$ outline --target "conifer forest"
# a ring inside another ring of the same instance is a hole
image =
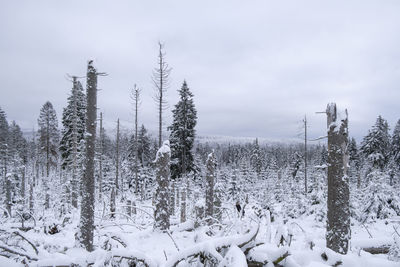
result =
[[[0,199],[0,266],[111,266],[182,267],[187,266],[250,267],[400,267],[400,256],[400,82],[399,48],[400,3],[396,1],[339,1],[334,3],[311,1],[160,1],[1,1],[0,6]]]

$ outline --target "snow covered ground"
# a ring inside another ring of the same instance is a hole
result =
[[[119,208],[120,215],[113,219],[101,215],[103,211],[97,210],[95,240],[96,250],[90,253],[75,246],[75,234],[78,228],[79,215],[76,211],[60,220],[50,215],[38,218],[35,227],[33,220],[28,220],[24,226],[33,228],[26,232],[18,229],[20,222],[11,221],[4,217],[1,224],[1,244],[3,251],[0,261],[0,266],[69,266],[73,264],[83,266],[129,266],[129,259],[144,263],[148,266],[203,266],[199,263],[207,258],[209,266],[247,266],[247,262],[261,262],[268,266],[285,266],[289,267],[302,266],[314,267],[321,266],[375,267],[384,266],[390,267],[400,266],[400,262],[390,261],[387,254],[379,254],[373,255],[361,249],[368,247],[392,246],[400,224],[398,218],[377,221],[366,225],[353,221],[351,247],[348,255],[340,255],[326,248],[325,243],[325,225],[313,215],[305,215],[295,219],[284,219],[279,205],[274,206],[273,223],[269,222],[269,212],[261,211],[256,203],[251,201],[246,207],[245,214],[242,218],[231,203],[223,204],[223,216],[221,221],[209,226],[203,221],[198,222],[200,226],[194,229],[194,217],[182,224],[178,223],[177,215],[171,218],[171,230],[167,233],[154,232],[153,226],[151,202],[139,203],[136,216],[128,217],[123,214],[123,207]],[[53,223],[57,225],[58,233],[51,234],[49,230]],[[9,249],[10,253],[4,252],[4,248]]]

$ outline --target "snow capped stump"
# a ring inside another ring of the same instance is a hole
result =
[[[197,201],[195,205],[195,222],[194,226],[195,228],[199,227],[204,219],[205,211],[205,204],[203,199],[201,199]]]
[[[347,175],[348,167],[348,121],[347,110],[338,113],[335,102],[327,105],[327,111],[328,149],[328,180],[327,223],[327,230],[326,237],[327,247],[340,254],[347,254],[350,237],[350,223],[349,188],[349,179]]]
[[[215,184],[216,166],[217,165],[215,156],[213,150],[213,152],[209,154],[206,163],[206,192],[205,215],[208,223],[210,224],[213,222],[214,202],[214,188]]]
[[[169,188],[170,166],[170,160],[171,154],[169,140],[163,142],[163,144],[157,152],[155,161],[156,169],[156,174],[157,186],[155,198],[155,209],[154,216],[155,220],[154,224],[154,228],[159,230],[164,231],[168,230],[170,226],[170,222],[169,197]]]

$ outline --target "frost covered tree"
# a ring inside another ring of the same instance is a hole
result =
[[[14,120],[9,126],[8,151],[9,157],[9,161],[10,165],[9,172],[11,176],[12,197],[13,201],[23,205],[25,196],[25,175],[28,155],[27,150],[27,142],[18,124]]]
[[[8,161],[7,163],[8,149],[8,124],[5,112],[0,108],[0,157],[1,163],[0,161],[1,171],[1,175],[4,182],[5,184],[6,179],[7,169]],[[5,187],[4,185],[3,188]]]
[[[43,106],[40,111],[40,115],[38,120],[38,124],[39,128],[38,130],[40,151],[41,155],[44,156],[46,168],[46,176],[49,176],[50,168],[56,166],[57,162],[58,151],[59,137],[57,116],[52,104],[48,100]]]
[[[62,168],[69,171],[70,170],[72,175],[68,182],[71,184],[70,192],[71,190],[71,203],[74,208],[78,208],[78,177],[82,170],[79,167],[79,161],[81,161],[84,156],[84,146],[83,148],[85,129],[86,105],[85,95],[81,84],[76,77],[73,77],[73,85],[70,96],[68,98],[67,108],[66,106],[63,111],[62,122],[63,127],[61,133],[60,150],[62,162],[61,164]]]
[[[390,142],[389,127],[387,121],[380,116],[378,116],[375,124],[362,141],[360,149],[364,155],[370,162],[373,167],[383,170],[388,162],[390,154]]]
[[[350,168],[349,172],[352,177],[356,177],[357,181],[357,187],[359,188],[361,185],[361,177],[360,173],[361,161],[359,153],[357,146],[357,143],[354,137],[349,140],[348,153],[349,151],[349,162]]]
[[[348,163],[348,123],[347,110],[344,112],[337,112],[336,104],[332,103],[327,106],[328,144],[328,190],[327,213],[327,226],[326,239],[327,247],[340,254],[347,254],[350,237],[350,225],[349,180],[347,175]]]
[[[400,120],[398,120],[395,127],[394,128],[391,143],[391,149],[393,160],[394,161],[397,168],[398,169],[400,169]]]
[[[154,219],[155,217],[154,225],[154,229],[164,231],[168,230],[170,226],[170,222],[169,201],[169,193],[170,165],[170,160],[171,154],[170,145],[168,140],[166,140],[161,147],[157,152],[155,161],[157,186],[155,196],[155,204]]]
[[[46,168],[46,177],[43,181],[46,194],[45,199],[45,209],[49,208],[50,195],[49,192],[48,180],[50,172],[50,167],[57,167],[58,152],[59,140],[58,123],[56,113],[51,103],[48,100],[43,106],[40,111],[40,115],[38,121],[39,130],[38,128],[39,142],[39,152],[43,163],[44,160]]]
[[[173,111],[173,124],[168,128],[171,132],[170,136],[171,148],[171,156],[172,160],[171,169],[171,174],[172,178],[183,177],[181,176],[194,170],[193,150],[192,152],[195,136],[195,128],[197,121],[197,112],[194,103],[192,93],[187,85],[186,81],[184,81],[180,90],[178,91],[180,96],[179,102],[175,105],[175,109]]]
[[[163,116],[163,112],[167,107],[166,96],[165,96],[167,88],[169,87],[169,77],[171,69],[165,60],[165,53],[163,50],[163,46],[159,41],[159,46],[158,65],[153,71],[152,79],[155,89],[155,94],[154,98],[158,107],[159,125],[159,130],[158,147],[161,147],[162,143],[162,138]]]
[[[138,133],[138,157],[142,167],[148,166],[151,162],[151,140],[147,130],[144,125],[142,125]]]
[[[72,167],[77,157],[76,153],[81,153],[79,145],[82,140],[84,140],[85,127],[86,105],[86,98],[84,93],[83,88],[80,82],[76,80],[77,78],[73,76],[73,86],[71,90],[71,94],[68,98],[68,102],[66,107],[64,108],[62,116],[62,123],[63,127],[61,131],[60,152],[61,154],[62,166],[64,170],[67,167]]]
[[[79,233],[77,234],[77,238],[81,245],[88,251],[92,251],[93,249],[94,216],[94,204],[95,200],[94,191],[95,187],[94,174],[94,162],[95,152],[96,130],[97,104],[97,78],[98,74],[97,71],[93,65],[93,61],[91,59],[88,63],[87,74],[87,99],[86,134],[86,161],[84,175],[83,179],[81,212]]]
[[[206,202],[205,215],[207,219],[208,219],[210,223],[212,222],[211,218],[213,218],[214,204],[214,187],[216,180],[216,168],[217,164],[215,156],[213,150],[208,156],[206,163]]]
[[[263,166],[262,160],[262,156],[260,150],[260,148],[258,142],[258,138],[256,138],[252,149],[252,153],[250,158],[252,167],[254,169],[258,175],[261,173]]]

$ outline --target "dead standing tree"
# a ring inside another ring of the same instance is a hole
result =
[[[154,99],[157,105],[159,118],[159,139],[158,146],[161,147],[162,143],[162,121],[163,123],[162,116],[163,110],[168,108],[165,98],[166,89],[168,88],[169,84],[169,77],[171,69],[165,61],[165,52],[163,52],[163,45],[159,41],[159,47],[158,64],[157,68],[154,69],[152,77],[156,92],[155,93]]]
[[[213,215],[214,209],[214,189],[215,183],[216,165],[217,165],[215,156],[213,150],[213,152],[209,154],[206,163],[206,204],[205,215],[208,222],[210,225],[212,222]]]
[[[164,141],[163,145],[157,152],[155,161],[156,169],[156,174],[157,186],[155,198],[156,204],[155,203],[156,208],[154,212],[154,216],[155,220],[154,225],[154,229],[165,231],[169,229],[170,223],[169,218],[170,214],[169,207],[169,192],[170,164],[170,160],[171,154],[169,142],[168,140]]]
[[[97,105],[97,76],[106,74],[98,73],[93,65],[93,61],[91,59],[88,63],[87,76],[87,102],[86,141],[86,151],[85,170],[83,180],[81,213],[80,224],[80,232],[77,236],[79,243],[88,251],[93,251],[94,218],[94,209],[95,197],[94,192],[95,188],[94,173],[94,163],[95,151],[96,129]]]
[[[350,220],[349,197],[349,179],[347,175],[348,165],[348,120],[347,109],[342,113],[338,113],[335,102],[327,105],[326,115],[327,113],[328,147],[328,190],[327,213],[327,230],[326,237],[327,247],[338,253],[347,254],[348,248],[348,243],[350,239]]]
[[[136,84],[135,83],[131,96],[134,103],[135,111],[135,135],[134,139],[135,159],[135,164],[134,168],[135,176],[135,191],[136,195],[138,193],[139,183],[138,172],[139,168],[138,159],[138,111],[140,104],[140,92],[141,92],[140,88],[136,86]]]

